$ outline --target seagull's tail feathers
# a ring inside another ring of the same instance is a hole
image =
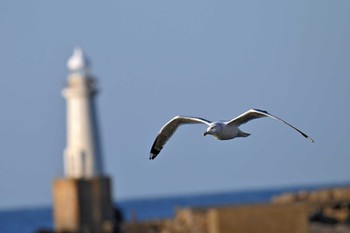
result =
[[[239,131],[238,133],[238,137],[247,137],[251,134],[241,131]]]

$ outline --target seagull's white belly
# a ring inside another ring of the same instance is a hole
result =
[[[217,135],[214,135],[217,139],[222,140],[227,140],[232,139],[238,136],[239,128],[235,126],[231,126],[225,125],[224,127],[219,130],[216,134]]]

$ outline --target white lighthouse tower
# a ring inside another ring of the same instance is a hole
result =
[[[103,174],[101,153],[99,141],[94,99],[97,93],[96,82],[91,73],[89,61],[80,48],[76,48],[72,56],[67,62],[67,66],[69,70],[68,83],[67,87],[63,91],[63,95],[66,99],[67,103],[67,146],[64,153],[64,160],[65,176],[75,178],[89,178],[99,176]]]
[[[66,86],[63,91],[63,95],[66,99],[67,103],[67,145],[64,152],[64,166],[65,176],[54,180],[53,187],[53,192],[55,228],[56,232],[68,232],[111,233],[117,232],[117,227],[119,223],[114,219],[114,211],[111,188],[111,179],[103,173],[100,143],[98,134],[97,119],[97,113],[95,108],[96,82],[90,71],[90,65],[88,60],[81,49],[77,48],[67,63],[69,73]]]

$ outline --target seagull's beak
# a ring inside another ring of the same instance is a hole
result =
[[[208,133],[206,130],[203,135],[204,136],[206,136]]]

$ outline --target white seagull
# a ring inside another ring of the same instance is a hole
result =
[[[251,120],[264,117],[269,117],[284,123],[293,128],[310,141],[314,143],[314,140],[300,130],[283,120],[278,117],[271,114],[266,111],[257,109],[251,109],[237,117],[229,121],[216,121],[212,122],[202,118],[197,117],[181,116],[177,116],[172,119],[162,127],[157,136],[152,146],[150,153],[150,158],[151,160],[155,159],[162,149],[166,143],[174,133],[178,127],[184,124],[193,124],[200,123],[208,125],[208,129],[204,132],[204,136],[208,135],[208,134],[213,136],[220,140],[227,140],[232,139],[238,137],[246,137],[251,134],[243,132],[239,128],[239,126]]]

